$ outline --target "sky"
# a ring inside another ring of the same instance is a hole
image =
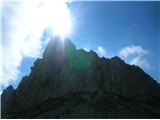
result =
[[[76,21],[74,26],[73,35],[72,37],[76,45],[81,48],[92,49],[99,51],[98,49],[101,48],[100,54],[107,57],[111,57],[117,55],[124,59],[127,63],[139,65],[142,69],[154,78],[160,82],[160,75],[159,77],[160,69],[159,71],[160,61],[159,57],[160,55],[160,48],[159,50],[160,43],[159,28],[160,3],[158,2],[113,2],[86,2],[74,3],[70,6],[72,14],[74,14],[77,16]]]
[[[46,46],[49,37],[51,33],[51,31],[44,21],[50,23],[52,19],[51,17],[60,17],[55,15],[62,13],[60,9],[66,6],[69,11],[72,25],[71,30],[68,36],[77,47],[78,49],[82,48],[87,51],[92,50],[96,51],[99,56],[102,57],[110,58],[114,56],[118,56],[122,59],[129,64],[134,64],[139,66],[148,74],[154,79],[160,83],[160,48],[160,38],[159,33],[160,23],[160,2],[152,2],[154,1],[146,2],[127,2],[129,1],[121,2],[114,2],[108,1],[98,2],[81,1],[77,2],[71,2],[59,5],[59,7],[51,5],[51,8],[56,8],[57,13],[52,13],[54,16],[50,15],[47,10],[44,12],[45,18],[42,22],[39,18],[43,17],[40,11],[40,16],[37,17],[37,24],[33,27],[36,28],[37,26],[39,30],[35,29],[29,34],[28,27],[25,26],[33,26],[33,24],[26,24],[32,10],[27,7],[20,4],[19,8],[23,7],[26,14],[16,14],[20,11],[17,8],[17,4],[13,3],[5,3],[1,11],[2,17],[2,28],[0,33],[2,34],[1,46],[2,60],[2,67],[1,71],[2,75],[0,92],[6,87],[11,84],[16,88],[20,81],[22,77],[29,74],[31,69],[30,68],[33,64],[37,57],[41,57],[42,54]],[[51,16],[46,16],[46,12]],[[36,22],[31,19],[32,23]],[[31,39],[26,39],[26,36]],[[34,30],[36,34],[34,37]],[[42,32],[38,31],[42,29]],[[37,14],[35,11],[35,15]]]

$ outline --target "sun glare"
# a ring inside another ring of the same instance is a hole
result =
[[[48,0],[43,3],[42,4],[41,8],[39,9],[43,10],[41,11],[47,13],[45,14],[45,18],[47,18],[46,22],[50,23],[48,25],[50,28],[51,26],[53,30],[53,34],[56,35],[57,35],[63,38],[67,36],[70,32],[71,28],[71,19],[70,12],[65,2],[66,1],[58,0]]]
[[[70,32],[72,27],[72,23],[71,18],[70,11],[66,3],[66,0],[33,0],[35,1],[30,1],[29,6],[30,6],[32,10],[31,9],[32,25],[33,25],[32,28],[33,28],[32,31],[37,31],[44,30],[46,28],[52,28],[53,34],[53,35],[57,35],[63,38],[69,35]]]

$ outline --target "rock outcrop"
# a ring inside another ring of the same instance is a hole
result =
[[[110,59],[107,59],[103,57],[100,59],[94,51],[87,52],[82,49],[77,50],[75,46],[69,39],[65,39],[64,43],[57,37],[53,38],[55,39],[51,39],[43,55],[42,59],[38,58],[34,63],[33,67],[31,67],[31,73],[27,76],[23,77],[17,89],[15,90],[10,86],[3,92],[2,96],[2,118],[63,118],[128,118],[126,117],[135,118],[160,117],[160,85],[148,75],[140,68],[138,66],[130,65],[126,64],[123,60],[116,56]]]

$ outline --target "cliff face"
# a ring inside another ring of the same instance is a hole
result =
[[[61,40],[57,36],[49,42],[42,59],[37,59],[34,63],[33,67],[31,67],[31,73],[27,76],[23,77],[17,89],[13,90],[11,86],[4,91],[2,95],[2,118],[54,118],[58,117],[65,118],[103,118],[110,117],[108,118],[120,117],[118,118],[130,117],[134,118],[139,117],[141,118],[146,117],[160,117],[160,85],[148,75],[141,69],[137,66],[132,66],[127,64],[122,60],[116,56],[110,59],[103,58],[99,58],[94,51],[87,52],[82,49],[77,50],[74,44],[70,40],[66,39],[63,44]]]

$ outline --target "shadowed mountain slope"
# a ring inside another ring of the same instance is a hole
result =
[[[53,38],[55,39],[51,39],[43,55],[42,59],[38,58],[34,63],[33,67],[31,67],[31,73],[27,76],[23,77],[17,89],[14,90],[12,86],[10,86],[3,91],[2,96],[2,118],[160,118],[160,85],[148,75],[140,68],[138,66],[130,65],[126,64],[123,60],[116,56],[110,59],[107,59],[103,57],[100,59],[94,51],[87,52],[82,49],[76,49],[75,45],[68,39],[64,39],[64,43],[57,37]]]

